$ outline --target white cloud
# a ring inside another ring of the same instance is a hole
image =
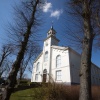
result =
[[[52,11],[50,17],[54,17],[58,19],[59,19],[60,16],[63,12],[63,10],[54,10],[56,11]]]
[[[53,4],[49,3],[46,2],[43,7],[43,12],[46,12],[44,13],[49,12],[50,12],[52,7],[52,5]]]
[[[52,3],[46,1],[45,4],[43,4],[41,8],[44,13],[48,13],[49,12],[50,13],[50,17],[53,17],[59,19],[60,16],[63,12],[62,8],[61,10],[53,10]]]

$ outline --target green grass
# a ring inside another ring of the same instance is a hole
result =
[[[18,91],[12,94],[10,100],[33,100],[33,96],[34,92],[32,87],[31,89],[29,89]]]
[[[46,100],[44,99],[45,97],[46,92],[45,94],[46,90],[45,92],[46,89],[43,87],[44,88],[40,87],[36,87],[38,88],[33,88],[22,90],[16,92],[11,95],[10,100]]]
[[[61,84],[57,84],[53,83],[55,84],[51,84],[47,86],[48,85],[41,86],[43,87],[32,88],[24,90],[21,90],[16,92],[12,94],[10,100],[79,100],[79,86],[68,86]],[[100,100],[100,91],[99,93],[100,89],[100,86],[92,86],[92,100]]]
[[[12,93],[12,94],[10,98],[10,100],[38,100],[42,100],[43,96],[42,98],[42,92],[40,91],[43,91],[42,87],[39,87],[40,84],[36,83],[32,83],[30,84],[34,86],[29,86],[28,84],[29,82],[25,80],[22,80],[16,89],[18,89],[16,92]],[[35,88],[30,88],[30,87],[34,87]],[[36,95],[38,94],[41,96]],[[41,98],[42,99],[40,99],[40,98]]]

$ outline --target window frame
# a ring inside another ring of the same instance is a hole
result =
[[[38,81],[38,74],[35,74],[35,81]]]
[[[47,62],[48,60],[48,51],[46,51],[44,57],[44,62]]]
[[[40,62],[38,62],[36,66],[36,72],[39,71]]]
[[[57,70],[56,73],[56,81],[61,81],[62,79],[62,70]],[[60,75],[59,73],[60,71]],[[58,74],[57,75],[57,73],[58,73]]]
[[[61,55],[57,55],[56,58],[56,68],[62,67],[61,66]]]

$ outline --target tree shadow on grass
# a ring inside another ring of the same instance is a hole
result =
[[[27,94],[27,96],[21,95],[17,95],[13,97],[26,97],[24,98],[29,97],[35,97],[32,95],[28,96]]]
[[[19,86],[16,88],[14,88],[14,92],[20,91],[33,88],[41,87],[41,84],[32,84],[34,85],[24,86]]]

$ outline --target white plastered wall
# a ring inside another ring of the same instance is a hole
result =
[[[70,84],[71,80],[70,79],[70,70],[69,65],[70,67],[69,62],[69,54],[68,50],[64,50],[52,48],[52,58],[51,67],[52,73],[51,71],[51,76],[55,82],[62,82],[68,84]],[[58,69],[56,66],[56,59],[57,55],[60,55],[61,57],[61,65]],[[57,70],[61,70],[62,74],[61,77],[62,75],[62,79],[58,81],[57,79],[56,81],[56,71],[59,71]]]
[[[42,80],[43,69],[42,66],[43,59],[43,55],[42,54],[34,64],[33,67],[32,75],[31,82],[41,82]],[[40,65],[40,66],[38,71],[36,71],[37,64],[39,61]],[[35,80],[35,75],[38,74],[38,81]]]
[[[79,74],[79,69],[80,71],[79,67],[80,69],[80,63],[81,59],[80,55],[76,52],[74,50],[71,49],[69,50],[70,54],[70,64],[71,78],[71,83],[74,84],[79,84],[80,83]]]

